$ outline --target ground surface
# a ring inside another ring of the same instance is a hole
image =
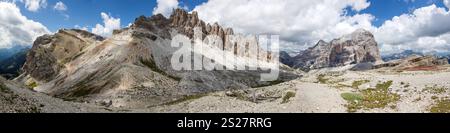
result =
[[[372,113],[388,112],[392,113],[421,112],[450,112],[450,66],[443,66],[436,70],[392,71],[385,69],[381,69],[366,71],[347,71],[346,68],[337,68],[316,70],[304,73],[302,78],[271,86],[241,90],[222,91],[206,94],[189,96],[181,99],[176,99],[172,102],[157,106],[150,106],[138,108],[119,108],[109,107],[96,103],[76,103],[55,98],[42,94],[23,89],[21,85],[14,82],[2,81],[8,90],[2,91],[2,101],[0,105],[2,106],[2,112],[168,112],[172,113],[179,112],[183,113],[188,112],[192,113],[205,112],[209,113],[224,112],[240,113],[243,112],[262,112],[289,113],[293,112],[308,113],[337,113],[341,112]]]
[[[304,112],[308,113],[313,112],[367,112],[374,113],[387,112],[394,113],[417,112],[449,112],[450,78],[450,73],[449,66],[445,66],[440,69],[435,71],[410,71],[394,72],[387,70],[353,71],[343,71],[338,68],[317,70],[307,73],[305,77],[288,82],[268,87],[249,89],[245,91],[227,91],[219,92],[182,99],[177,102],[155,107],[151,107],[144,109],[133,110],[133,112]],[[344,93],[354,94],[360,97],[355,99],[348,99]],[[386,86],[386,91],[381,89]],[[286,98],[287,94],[292,97]],[[294,96],[287,93],[294,93]]]

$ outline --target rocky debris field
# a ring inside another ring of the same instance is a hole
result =
[[[450,79],[450,66],[446,65],[445,70],[435,71],[403,71],[405,72],[372,70],[368,71],[356,71],[338,70],[341,68],[330,68],[315,70],[305,74],[303,78],[271,86],[265,87],[242,90],[233,90],[186,97],[175,102],[169,103],[164,105],[134,110],[132,112],[205,112],[261,112],[265,113],[272,112],[284,112],[289,113],[293,112],[308,113],[326,113],[330,112],[335,113],[343,112],[358,113],[411,113],[415,112],[432,113],[450,112]]]
[[[180,98],[175,98],[168,102],[160,105],[144,106],[137,108],[113,107],[108,105],[108,102],[100,103],[82,103],[62,100],[28,90],[20,87],[24,87],[16,83],[2,79],[1,94],[1,112],[26,112],[30,113],[45,112],[119,112],[121,113],[140,112],[198,113],[202,112],[213,113],[220,112],[224,113],[228,112],[233,113],[252,112],[271,113],[337,113],[341,112],[358,113],[410,113],[414,112],[433,113],[450,112],[450,81],[448,80],[450,76],[450,65],[440,67],[445,68],[438,71],[403,71],[387,70],[349,71],[348,68],[329,68],[314,70],[307,73],[303,73],[304,77],[287,82],[281,83],[275,83],[269,86],[254,88],[230,90],[201,94],[191,95]]]
[[[0,76],[0,112],[3,113],[66,113],[99,112],[110,112],[111,110],[106,107],[83,103],[78,103],[67,101],[49,96],[48,95],[35,92],[20,84],[13,81],[8,81]]]

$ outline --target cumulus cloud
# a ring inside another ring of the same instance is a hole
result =
[[[255,34],[279,34],[284,50],[292,51],[292,49],[303,49],[314,44],[321,39],[327,41],[350,33],[357,29],[362,28],[371,31],[380,45],[381,50],[383,54],[387,54],[409,49],[425,52],[450,52],[450,13],[446,8],[438,7],[434,4],[412,10],[410,13],[400,14],[384,22],[381,26],[377,27],[371,23],[377,18],[370,14],[358,12],[369,7],[371,3],[366,0],[322,0],[306,1],[290,0],[278,1],[256,0],[210,0],[194,8],[194,10],[199,12],[199,17],[209,23],[217,22],[228,27],[233,27],[238,33]],[[442,0],[447,7],[450,7],[450,0]],[[353,10],[352,16],[347,11]]]
[[[6,2],[0,2],[0,48],[9,48],[15,45],[32,45],[33,41],[39,36],[45,34],[50,33],[46,27],[40,23],[29,19],[21,14],[20,10],[14,3]]]
[[[178,8],[179,3],[178,0],[157,0],[157,5],[153,10],[153,14],[159,14],[159,13],[165,16],[165,17],[169,17],[171,14],[173,10],[173,9]]]
[[[104,25],[98,24],[93,28],[92,27],[92,32],[99,35],[103,36],[108,37],[112,35],[113,30],[118,29],[120,29],[120,18],[115,18],[103,12],[102,11],[101,16],[103,20]]]
[[[382,50],[388,53],[394,52],[399,50],[410,49],[425,52],[439,51],[440,52],[450,52],[450,12],[444,8],[438,7],[434,4],[429,6],[419,8],[415,10],[409,14],[403,14],[399,16],[394,17],[390,20],[385,21],[383,25],[376,29],[375,33],[375,37],[377,37],[377,41],[383,44]]]
[[[62,11],[66,11],[67,10],[67,6],[62,2],[60,1],[58,2],[57,2],[53,8],[55,10]]]
[[[348,15],[347,9],[358,12],[367,8],[371,4],[365,0],[318,0],[310,1],[288,0],[279,1],[267,0],[211,0],[194,8],[194,10],[199,12],[199,17],[210,23],[217,22],[228,27],[232,27],[238,32],[252,34],[278,34],[283,41],[288,42],[295,42],[302,45],[306,43],[311,45],[321,39],[328,40],[350,33],[358,28],[373,29],[372,22],[374,16],[367,14]]]
[[[22,0],[20,1],[24,2],[25,6],[29,11],[36,12],[40,9],[42,8],[46,8],[47,4],[47,1],[45,0]]]

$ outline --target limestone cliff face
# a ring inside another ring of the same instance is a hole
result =
[[[93,43],[104,40],[104,38],[85,31],[75,29],[71,30],[62,29],[58,31],[55,35],[45,35],[40,37],[36,39],[31,50],[27,55],[27,61],[24,65],[24,70],[33,77],[39,80],[48,81],[52,79],[57,76],[59,72],[62,68],[64,64],[77,57],[84,48]]]
[[[341,38],[332,40],[330,43],[320,40],[315,46],[308,49],[302,52],[298,55],[294,57],[294,61],[293,68],[300,68],[306,70],[328,67],[333,67],[344,66],[352,64],[364,63],[371,62],[373,63],[382,62],[377,42],[375,40],[373,35],[369,32],[362,29],[360,29],[352,33]]]
[[[16,79],[33,87],[37,91],[68,100],[86,102],[111,103],[111,106],[120,107],[143,107],[165,103],[184,96],[220,90],[245,88],[269,85],[274,82],[260,81],[260,71],[177,71],[172,68],[171,60],[173,53],[180,49],[171,46],[171,40],[175,34],[182,34],[194,39],[194,27],[199,27],[204,35],[217,35],[226,42],[224,47],[237,46],[233,51],[236,58],[252,54],[262,54],[261,60],[269,58],[266,52],[260,49],[257,53],[241,54],[244,49],[250,45],[258,46],[256,38],[239,35],[230,39],[226,35],[234,34],[232,29],[225,29],[217,24],[210,25],[197,18],[197,12],[189,13],[178,8],[169,19],[159,14],[148,17],[142,16],[137,18],[132,26],[119,30],[115,30],[110,38],[105,39],[87,32],[79,30],[60,30],[57,34],[39,37],[35,42],[27,57],[26,63],[23,68],[25,73]],[[281,70],[279,78],[277,82],[290,80],[299,76],[287,71]],[[196,58],[210,59],[209,55],[202,55]]]

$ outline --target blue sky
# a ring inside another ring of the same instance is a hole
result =
[[[110,36],[113,29],[122,28],[133,22],[140,15],[151,16],[156,7],[158,12],[168,16],[172,8],[178,7],[198,11],[201,19],[209,23],[217,22],[223,26],[233,28],[237,33],[252,34],[259,34],[264,33],[280,35],[283,47],[291,51],[298,51],[314,44],[321,39],[328,41],[362,28],[372,32],[380,45],[381,52],[395,52],[401,50],[418,50],[446,52],[450,52],[450,10],[450,0],[338,0],[334,1],[322,0],[307,1],[293,0],[268,1],[264,0],[168,0],[0,0],[0,1],[15,1],[14,4],[1,3],[0,16],[2,22],[16,22],[7,19],[17,20],[24,25],[17,25],[17,23],[0,23],[0,33],[0,48],[5,48],[17,45],[30,45],[37,36],[54,32],[62,28],[74,28],[78,26],[94,33],[105,36]],[[54,6],[60,1],[68,8],[65,10],[55,10]],[[47,5],[36,9],[31,9],[33,2],[45,2],[38,5]],[[3,12],[17,12],[17,8],[21,13],[12,13],[10,17],[7,13],[1,14]]]
[[[72,28],[76,25],[82,26],[88,26],[90,30],[90,28],[103,21],[100,15],[101,11],[107,13],[115,18],[121,18],[121,26],[127,26],[128,23],[132,23],[134,19],[141,15],[149,16],[152,15],[153,8],[156,6],[156,0],[47,0],[47,7],[36,12],[28,11],[25,7],[23,3],[17,3],[18,7],[20,7],[22,14],[32,20],[39,22],[43,24],[50,30],[54,32],[61,28]],[[180,5],[185,5],[192,9],[196,5],[204,1],[202,0],[184,0],[180,1]],[[60,1],[62,2],[69,8],[65,11],[58,11],[53,9],[53,6]],[[67,18],[63,15],[66,14],[70,16]],[[190,2],[183,2],[188,1]]]
[[[375,16],[376,20],[372,23],[376,26],[381,26],[385,21],[390,19],[395,16],[398,16],[405,13],[408,13],[414,10],[414,9],[426,6],[433,4],[435,4],[440,7],[445,7],[442,1],[443,0],[412,0],[414,1],[408,0],[368,0],[372,3],[371,4],[367,9],[361,11],[361,13],[369,13]]]
[[[103,22],[101,17],[99,13],[103,12],[107,13],[113,17],[121,19],[121,25],[125,27],[128,23],[132,23],[136,17],[143,15],[150,16],[156,5],[156,0],[47,0],[48,5],[47,7],[36,12],[28,11],[22,3],[18,3],[23,15],[33,20],[44,24],[47,28],[53,32],[61,28],[72,28],[76,25],[82,26],[87,26],[91,29],[95,24]],[[369,13],[375,16],[377,18],[372,22],[376,26],[380,26],[386,20],[388,20],[395,16],[410,12],[411,10],[431,4],[435,4],[443,8],[444,6],[441,0],[416,0],[413,2],[406,0],[369,0],[372,4],[366,9],[361,11],[360,13]],[[186,6],[190,9],[208,0],[180,0],[180,6]],[[68,10],[62,12],[54,10],[53,7],[59,1],[63,2],[68,8]],[[67,19],[63,14],[70,15]]]

